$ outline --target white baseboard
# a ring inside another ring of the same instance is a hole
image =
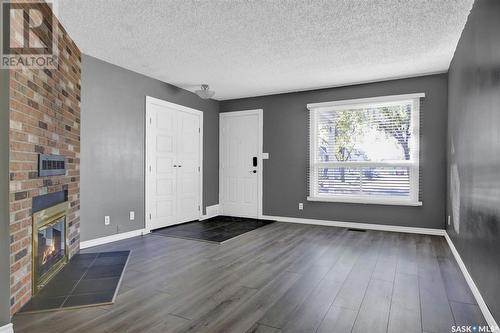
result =
[[[219,206],[217,203],[216,205],[208,206],[206,208],[206,214],[201,216],[199,219],[201,222],[201,220],[205,220],[219,215]]]
[[[298,218],[275,216],[263,215],[262,218],[264,219],[275,220],[281,222],[285,222],[307,224],[330,226],[348,228],[362,229],[397,232],[422,234],[444,236],[446,231],[443,229],[419,228],[417,227],[409,227],[389,225],[371,224],[365,223],[347,222],[324,220]]]
[[[464,276],[464,277],[468,284],[470,289],[474,296],[482,313],[486,320],[488,325],[496,332],[499,327],[484,300],[479,290],[468,271],[466,266],[448,234],[446,232],[444,236]]]
[[[85,249],[91,247],[105,244],[113,242],[138,236],[144,235],[149,233],[151,231],[144,229],[140,229],[127,232],[112,235],[99,238],[86,241],[82,241],[80,244],[80,249]]]
[[[14,333],[13,326],[13,324],[11,323],[8,324],[0,327],[0,333]]]

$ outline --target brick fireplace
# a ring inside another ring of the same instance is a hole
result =
[[[80,197],[79,190],[80,174],[79,170],[80,160],[80,99],[81,55],[79,50],[62,26],[58,24],[59,65],[57,69],[31,69],[9,70],[10,144],[10,254],[11,314],[15,313],[32,297],[33,269],[33,239],[32,235],[33,217],[33,198],[46,194],[66,191],[68,208],[66,218],[67,251],[69,258],[79,250],[79,234],[80,224],[79,219]],[[38,162],[39,154],[51,154],[63,156],[65,163],[65,173],[61,175],[38,177]],[[11,26],[21,26],[22,17],[14,17]],[[51,31],[52,27],[46,27]]]

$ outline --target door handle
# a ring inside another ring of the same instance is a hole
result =
[[[257,167],[258,160],[257,157],[253,157],[252,160],[253,167]]]
[[[257,173],[257,171],[255,170],[250,170],[249,173]]]

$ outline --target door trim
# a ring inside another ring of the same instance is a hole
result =
[[[219,116],[219,183],[219,210],[220,208],[219,214],[224,216],[224,206],[222,198],[223,178],[222,170],[223,148],[223,139],[222,122],[223,118],[250,115],[258,115],[258,161],[259,161],[257,170],[258,172],[258,207],[257,218],[262,218],[263,214],[263,109],[250,109],[252,110],[233,111],[220,113]]]
[[[200,116],[200,157],[199,155],[200,163],[199,179],[200,183],[199,192],[199,218],[202,218],[203,206],[203,111],[198,110],[149,96],[146,96],[145,101],[145,124],[144,122],[145,130],[145,141],[144,145],[145,151],[144,167],[145,177],[145,206],[144,217],[145,219],[144,228],[146,232],[151,232],[149,201],[149,182],[150,178],[148,170],[150,165],[148,165],[149,159],[148,146],[150,131],[149,127],[150,109],[150,104],[158,104],[183,112],[194,114]]]

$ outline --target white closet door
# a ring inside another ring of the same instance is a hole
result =
[[[148,162],[147,191],[147,200],[146,207],[149,211],[146,218],[149,219],[147,225],[151,230],[198,219],[200,215],[201,193],[201,179],[200,140],[201,112],[197,113],[184,112],[168,105],[168,102],[158,103],[148,100],[147,107],[148,128],[147,139]]]
[[[184,222],[193,220],[198,218],[200,213],[199,200],[200,186],[199,182],[200,164],[199,158],[200,146],[200,142],[199,138],[200,134],[200,120],[198,115],[182,112],[178,112],[177,117],[177,176],[176,180],[177,186],[177,218],[178,222]]]
[[[150,223],[152,229],[167,226],[175,223],[177,212],[176,201],[177,197],[176,174],[176,157],[177,139],[176,135],[177,129],[177,120],[176,111],[156,104],[151,104],[150,109],[150,122],[149,143],[148,141],[150,172],[149,197]]]

